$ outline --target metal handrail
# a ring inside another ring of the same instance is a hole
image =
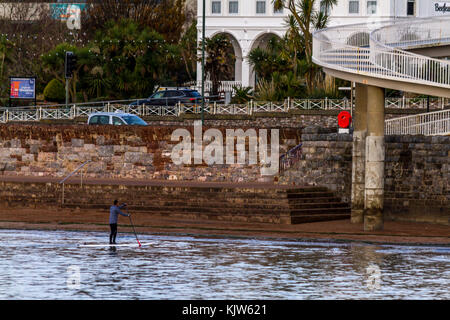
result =
[[[296,146],[290,149],[289,151],[284,154],[280,156],[279,160],[280,168],[280,174],[283,174],[285,170],[292,166],[299,158],[301,154],[301,148],[303,143],[301,143]]]
[[[61,184],[62,184],[68,179],[76,173],[87,164],[92,161],[90,160],[88,160],[82,164],[74,170],[62,180],[58,183]]]
[[[400,34],[409,32],[414,25],[422,23],[424,29],[429,28],[431,33],[433,19],[420,19],[406,22],[402,20],[396,21],[385,21],[344,26],[331,27],[313,32],[313,61],[319,65],[332,69],[379,78],[405,81],[413,83],[426,84],[442,88],[450,88],[450,62],[431,58],[412,53],[402,50],[402,46],[394,47],[390,41],[383,41],[379,31],[386,27],[397,28],[395,32],[389,32],[389,34]],[[450,37],[436,38],[436,42],[450,43]],[[450,19],[442,18],[438,21],[448,27],[450,23]]]
[[[385,134],[390,135],[395,134],[399,134],[406,135],[404,134],[414,135],[418,134],[427,135],[446,135],[450,134],[450,109],[420,114],[391,119],[385,121]]]
[[[65,204],[64,203],[65,197],[64,199],[65,186],[65,182],[76,173],[89,163],[92,161],[90,160],[88,160],[86,161],[74,170],[62,180],[58,183],[61,184],[62,184],[62,192],[61,205]],[[82,188],[83,182],[83,176],[81,173],[81,180],[80,182]]]

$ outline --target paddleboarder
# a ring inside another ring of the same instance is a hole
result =
[[[118,200],[114,200],[113,204],[110,208],[110,213],[109,222],[111,231],[110,236],[110,244],[116,244],[117,227],[118,217],[119,214],[123,216],[130,217],[130,215],[123,212],[120,210],[127,206],[126,202],[119,206],[118,204]]]

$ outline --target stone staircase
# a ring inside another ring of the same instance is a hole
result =
[[[291,224],[335,220],[346,219],[350,219],[351,209],[348,203],[342,202],[340,198],[336,197],[334,193],[325,188],[319,187],[313,188],[293,189],[287,190],[287,195],[290,211]]]
[[[151,215],[161,217],[169,217],[193,219],[250,222],[292,224],[343,219],[350,219],[350,208],[348,204],[343,202],[325,187],[308,187],[290,188],[285,186],[257,184],[230,187],[209,186],[177,186],[85,185],[85,191],[76,185],[66,185],[64,207],[71,208],[108,210],[113,200],[117,199],[121,202],[127,202],[129,212],[137,212],[141,215]]]

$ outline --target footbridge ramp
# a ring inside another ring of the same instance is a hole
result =
[[[359,83],[415,93],[445,97],[450,97],[450,60],[437,59],[407,51],[418,47],[447,46],[450,42],[450,17],[423,19],[413,19],[376,22],[332,27],[316,31],[313,36],[313,61],[324,68],[324,72],[339,78]]]

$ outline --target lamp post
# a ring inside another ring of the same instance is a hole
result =
[[[203,0],[202,13],[202,72],[202,86],[201,90],[202,100],[201,112],[201,116],[202,126],[204,123],[204,115],[205,95],[204,97],[205,91],[205,0]]]

